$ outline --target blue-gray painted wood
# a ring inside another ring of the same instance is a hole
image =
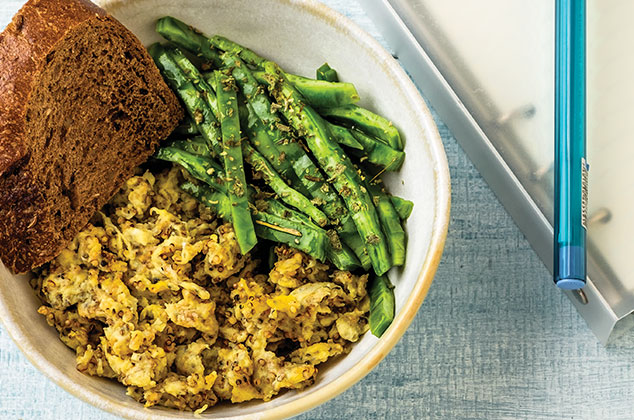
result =
[[[453,196],[452,221],[443,259],[430,292],[413,324],[396,347],[378,367],[358,384],[332,401],[298,417],[303,420],[363,419],[628,419],[634,419],[634,334],[629,334],[607,350],[600,345],[567,299],[553,286],[549,275],[524,238],[442,123],[438,121],[451,169]],[[114,418],[74,398],[48,380],[31,366],[0,326],[0,419],[102,420]],[[347,15],[380,40],[377,31],[355,2],[348,0],[323,0],[326,4]],[[4,27],[24,0],[0,0],[0,27]]]

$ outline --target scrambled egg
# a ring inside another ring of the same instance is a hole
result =
[[[302,389],[314,383],[318,365],[345,352],[368,328],[369,297],[366,292],[367,277],[336,270],[296,250],[283,246],[276,247],[277,261],[270,272],[249,255],[241,255],[231,224],[222,224],[211,211],[178,188],[186,175],[176,167],[154,176],[150,171],[131,178],[111,201],[56,259],[36,272],[33,284],[44,304],[38,311],[59,331],[61,340],[76,352],[77,368],[87,374],[116,379],[127,387],[129,395],[148,406],[158,405],[200,412],[222,400],[238,403],[255,399],[268,400],[285,389]]]

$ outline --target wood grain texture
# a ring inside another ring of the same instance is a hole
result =
[[[437,119],[447,152],[452,177],[453,197],[452,220],[444,257],[431,290],[416,319],[401,341],[380,365],[361,382],[337,398],[297,418],[302,420],[369,419],[631,419],[634,405],[634,332],[607,349],[600,345],[567,299],[551,283],[550,276],[525,239],[442,123]],[[91,420],[115,419],[67,394],[37,372],[21,354],[0,327],[0,419],[66,419]],[[347,15],[380,40],[377,31],[355,2],[348,0],[323,0],[326,4]],[[0,0],[0,28],[4,26],[21,4],[22,0]]]

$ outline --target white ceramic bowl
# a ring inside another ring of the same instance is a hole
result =
[[[254,402],[237,405],[221,405],[212,408],[201,417],[217,419],[276,419],[298,414],[334,397],[358,381],[380,362],[397,342],[412,321],[430,286],[441,256],[448,226],[450,202],[450,184],[446,157],[438,132],[431,115],[416,88],[395,60],[375,40],[346,18],[313,0],[101,0],[97,1],[137,35],[147,45],[160,39],[153,30],[156,19],[170,14],[210,34],[219,33],[246,45],[265,56],[272,58],[291,72],[309,76],[326,60],[332,65],[343,80],[355,83],[362,98],[361,104],[391,119],[400,130],[405,139],[407,158],[401,172],[388,176],[388,184],[393,193],[414,201],[414,210],[406,226],[409,239],[406,264],[403,270],[394,270],[389,274],[396,287],[396,319],[380,340],[368,333],[354,347],[351,353],[321,368],[315,385],[301,392],[287,392],[268,402]],[[75,370],[75,354],[61,343],[56,333],[36,311],[39,303],[24,276],[14,276],[2,266],[0,270],[0,316],[8,332],[31,362],[52,380],[72,394],[104,410],[132,419],[201,418],[193,414],[158,408],[148,409],[125,395],[125,388],[116,382],[84,375]]]

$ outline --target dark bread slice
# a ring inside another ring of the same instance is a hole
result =
[[[134,170],[152,154],[160,141],[168,136],[184,115],[179,102],[165,83],[146,50],[132,33],[103,10],[86,0],[30,0],[15,17],[0,37],[0,259],[16,273],[26,272],[54,258],[69,243],[95,212],[105,204]]]

